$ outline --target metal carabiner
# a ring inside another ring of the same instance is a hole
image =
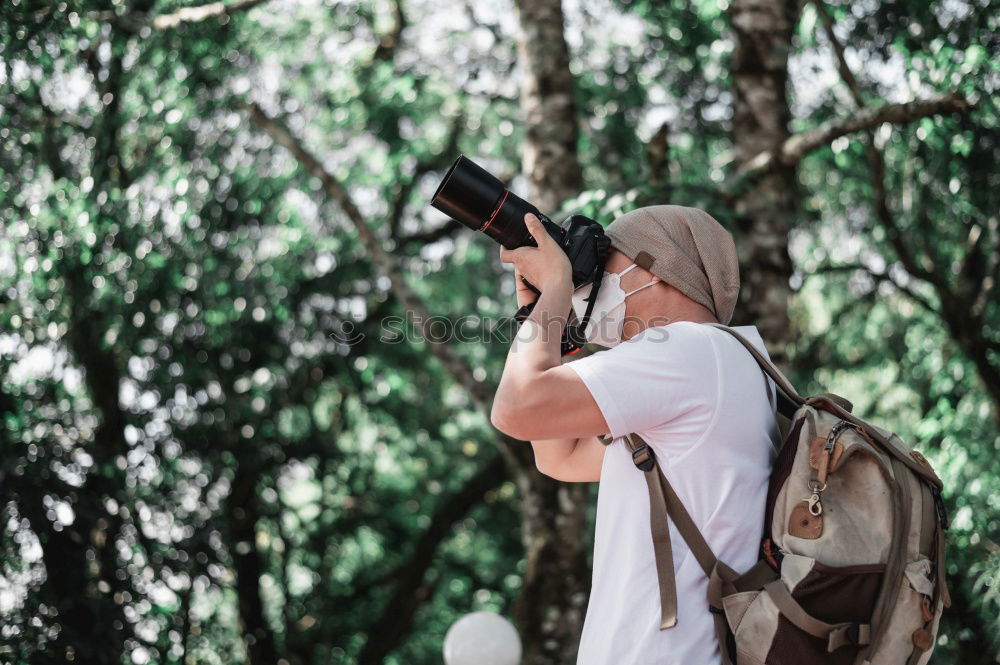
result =
[[[808,500],[808,509],[811,515],[818,516],[822,514],[823,510],[820,498],[819,493],[813,493]]]

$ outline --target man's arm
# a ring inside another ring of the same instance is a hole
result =
[[[527,215],[524,220],[539,246],[501,251],[501,260],[516,264],[518,278],[522,275],[542,292],[529,316],[520,328],[509,353],[494,401],[491,418],[495,427],[515,438],[532,441],[538,468],[548,475],[563,480],[591,481],[599,479],[604,447],[593,436],[608,433],[608,426],[597,404],[583,382],[573,370],[561,364],[560,339],[571,305],[572,285],[569,260],[533,215]]]
[[[531,441],[535,456],[536,467],[542,474],[564,482],[599,482],[606,447],[595,437],[584,437],[577,439],[552,439]]]

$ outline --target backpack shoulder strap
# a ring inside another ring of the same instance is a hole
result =
[[[650,500],[650,519],[658,577],[660,581],[662,618],[661,629],[670,627],[676,623],[677,604],[673,565],[672,548],[670,541],[668,515],[706,575],[710,577],[717,563],[717,559],[667,479],[658,467],[652,450],[640,436],[634,433],[623,437],[632,452],[633,463],[644,473]]]
[[[878,444],[885,453],[897,459],[912,471],[939,489],[943,487],[942,482],[928,465],[924,465],[910,455],[908,450],[902,450],[897,437],[890,432],[873,426],[853,414],[850,402],[839,396],[828,393],[819,394],[806,399],[799,395],[791,383],[771,361],[763,356],[755,346],[734,329],[719,323],[705,323],[701,324],[724,330],[737,339],[751,354],[765,373],[773,379],[778,389],[778,411],[792,420],[796,410],[805,404],[820,407],[864,429]]]
[[[624,437],[632,452],[633,460],[640,469],[644,471],[649,485],[656,485],[650,488],[650,498],[664,506],[664,518],[668,515],[691,550],[706,575],[710,575],[717,559],[662,471],[655,474],[649,472],[657,470],[658,465],[648,444],[637,434],[633,433]],[[667,520],[656,520],[661,523]]]
[[[660,630],[674,627],[677,622],[677,596],[669,524],[672,521],[706,575],[709,579],[708,600],[719,641],[723,665],[734,665],[727,648],[728,625],[722,605],[722,597],[725,591],[732,591],[738,576],[731,568],[719,561],[656,462],[652,449],[639,435],[633,433],[623,437],[632,452],[633,462],[643,473],[647,486],[650,504],[650,522],[660,596],[661,614]]]

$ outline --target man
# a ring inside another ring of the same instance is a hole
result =
[[[714,218],[694,208],[665,205],[636,209],[615,220],[607,229],[612,248],[586,338],[611,348],[563,365],[560,355],[560,333],[571,308],[582,314],[590,286],[574,294],[567,257],[531,214],[524,219],[539,246],[500,251],[502,261],[514,264],[519,306],[534,301],[536,295],[521,282],[521,276],[542,292],[511,347],[493,405],[492,422],[499,430],[532,444],[538,470],[564,482],[599,482],[592,589],[579,650],[577,665],[713,665],[720,662],[719,646],[706,598],[708,580],[674,526],[670,525],[678,599],[677,626],[660,631],[660,604],[650,524],[649,500],[642,472],[634,465],[623,435],[636,432],[650,445],[661,468],[716,555],[740,573],[755,564],[762,531],[765,495],[778,440],[773,385],[739,342],[724,331],[700,323],[730,321],[739,289],[738,264],[732,238]],[[766,355],[764,344],[754,326],[736,328]],[[615,439],[606,446],[596,437],[609,434]]]

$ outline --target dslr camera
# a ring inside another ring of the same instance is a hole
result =
[[[545,229],[568,256],[572,269],[572,280],[575,289],[593,283],[585,313],[579,322],[571,310],[569,324],[564,328],[561,345],[563,355],[577,351],[585,344],[584,332],[596,300],[611,243],[600,224],[591,218],[577,214],[572,215],[561,224],[556,224],[535,206],[514,194],[499,180],[484,169],[463,155],[457,159],[444,176],[431,201],[431,205],[467,227],[484,233],[508,249],[538,245],[529,233],[523,220],[525,214],[530,212],[537,216]],[[520,309],[514,317],[522,322],[532,310],[530,305]],[[537,293],[536,289],[525,280],[526,285]]]

